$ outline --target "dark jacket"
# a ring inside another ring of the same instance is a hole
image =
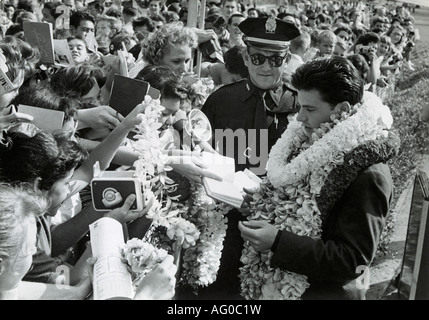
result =
[[[261,93],[250,80],[244,79],[238,82],[223,86],[209,96],[201,110],[205,113],[211,124],[213,132],[213,138],[212,145],[216,149],[223,155],[233,157],[236,161],[236,170],[239,171],[248,168],[262,167],[265,172],[265,165],[268,158],[268,154],[272,146],[285,130],[289,122],[288,116],[298,111],[296,99],[296,91],[292,90],[285,85],[281,88],[283,95],[278,109],[267,113],[261,101]],[[235,135],[235,142],[233,146],[229,143],[233,140],[225,141],[223,137],[227,135],[227,129],[231,129],[229,133]],[[256,174],[261,175],[261,172],[254,171]],[[274,122],[274,112],[276,120]]]
[[[331,210],[324,226],[321,239],[317,240],[307,237],[299,236],[287,231],[282,231],[279,243],[275,250],[271,264],[272,266],[306,275],[310,284],[302,298],[314,300],[318,299],[365,299],[366,288],[369,284],[364,281],[364,276],[361,272],[369,267],[375,255],[393,194],[393,183],[388,165],[380,163],[372,166],[362,171]]]

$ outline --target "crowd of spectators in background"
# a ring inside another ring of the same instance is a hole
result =
[[[26,182],[42,175],[39,187],[45,191],[54,192],[58,182],[65,184],[91,159],[101,150],[109,153],[104,167],[128,165],[133,162],[122,160],[119,143],[111,145],[112,136],[124,138],[135,122],[119,114],[108,105],[113,75],[120,71],[119,52],[125,57],[127,72],[134,78],[150,79],[149,71],[163,73],[167,80],[161,89],[174,83],[173,105],[163,121],[170,125],[178,123],[185,118],[177,106],[199,77],[210,78],[215,88],[247,77],[247,70],[240,52],[245,48],[238,25],[247,18],[272,16],[293,24],[300,30],[301,35],[289,42],[291,57],[284,70],[283,81],[292,87],[291,77],[299,66],[317,57],[337,55],[348,58],[359,71],[366,84],[365,89],[384,97],[395,90],[395,81],[402,73],[415,70],[412,60],[412,52],[419,37],[418,30],[414,28],[414,6],[390,1],[383,3],[372,1],[292,1],[273,6],[262,6],[251,1],[245,3],[238,0],[207,0],[203,24],[190,25],[189,0],[99,0],[89,1],[67,0],[62,1],[4,0],[0,9],[0,60],[2,69],[14,87],[0,96],[0,130],[7,129],[17,120],[29,120],[13,107],[22,104],[63,111],[65,115],[64,133],[78,136],[78,141],[66,143],[64,138],[46,137],[35,129],[27,130],[25,138],[10,130],[11,137],[25,146],[29,137],[42,145],[34,147],[47,153],[35,160],[52,160],[56,170],[38,172],[29,164],[28,171],[21,176],[11,176],[24,167],[15,167],[13,162],[7,170],[2,160],[2,177],[9,177],[8,181]],[[32,230],[31,239],[34,243],[33,216],[47,224],[38,227],[45,235],[45,251],[33,256],[33,269],[23,278],[33,282],[56,283],[45,268],[52,270],[71,257],[67,247],[75,245],[80,239],[76,235],[60,245],[55,229],[85,209],[78,192],[59,208],[51,206],[49,215],[56,216],[51,225],[40,217],[48,205],[32,192],[26,200],[22,195],[22,189],[12,189],[7,185],[0,185],[0,201],[11,211],[11,197],[17,197],[19,206],[29,208],[28,213],[16,208],[25,223],[21,226]],[[68,67],[40,63],[41,52],[27,42],[24,27],[25,21],[51,23],[54,39],[66,39],[73,61]],[[7,261],[8,254],[12,257],[19,249],[8,245],[10,234],[1,234],[0,261]],[[87,297],[89,283],[78,280],[74,283],[76,290],[67,292],[78,299]],[[201,51],[202,57],[199,61],[196,48],[211,41],[216,54]],[[2,156],[12,159],[7,139],[2,135]],[[8,220],[0,220],[0,228],[11,226],[18,231],[18,223],[5,216]],[[10,290],[10,286],[3,285],[0,272],[0,292]],[[66,11],[69,15],[68,24],[60,18]],[[84,223],[80,237],[87,232],[88,220]],[[60,155],[55,161],[50,158],[54,153]],[[19,161],[36,161],[23,158]]]

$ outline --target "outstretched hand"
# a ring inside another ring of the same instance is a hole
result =
[[[113,210],[105,214],[104,217],[109,217],[114,219],[121,223],[126,223],[128,222],[144,216],[149,211],[152,206],[153,202],[153,198],[150,198],[148,202],[142,211],[131,211],[130,209],[136,198],[136,195],[130,194],[126,199],[122,207]]]
[[[12,105],[10,108],[6,108],[0,111],[0,130],[6,129],[7,128],[16,122],[29,122],[33,121],[33,117],[31,115],[23,113],[17,112],[15,106]]]
[[[106,105],[85,109],[81,109],[77,111],[77,120],[79,120],[79,125],[82,126],[78,129],[85,127],[89,127],[95,130],[102,129],[109,129],[111,130],[117,126],[124,118],[124,117],[111,107],[107,105]]]
[[[203,161],[202,157],[200,153],[191,153],[189,154],[182,154],[178,156],[170,156],[169,158],[170,160],[169,165],[178,173],[194,181],[201,183],[203,177],[211,178],[222,182],[222,177],[206,169],[207,168]]]

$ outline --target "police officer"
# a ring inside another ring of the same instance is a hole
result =
[[[218,150],[221,154],[235,158],[237,171],[249,168],[257,175],[264,175],[269,150],[284,131],[288,123],[288,116],[298,111],[296,104],[296,92],[282,82],[282,75],[290,56],[289,47],[289,41],[300,35],[300,31],[292,24],[270,16],[262,18],[248,18],[240,23],[239,27],[243,34],[243,40],[246,45],[243,49],[243,58],[249,72],[248,78],[232,84],[224,86],[209,96],[202,109],[209,119],[213,130],[213,147]]]
[[[289,58],[288,42],[301,34],[293,24],[271,17],[249,18],[240,23],[239,27],[243,34],[243,40],[246,45],[243,49],[244,62],[249,72],[248,78],[235,83],[223,86],[209,96],[202,109],[210,121],[213,131],[213,147],[226,156],[231,156],[235,158],[237,171],[249,168],[257,175],[263,175],[270,148],[285,130],[288,123],[288,116],[298,111],[296,104],[296,92],[282,83],[282,75]],[[221,259],[221,263],[216,281],[206,288],[199,289],[197,296],[178,288],[178,299],[244,299],[240,295],[239,267],[241,266],[240,259],[243,242],[238,229],[238,221],[244,218],[238,210],[233,209],[228,214],[228,227]]]

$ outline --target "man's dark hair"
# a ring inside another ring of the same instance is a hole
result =
[[[43,9],[45,9],[49,11],[49,12],[55,19],[59,17],[63,13],[58,13],[56,12],[56,8],[62,4],[60,1],[53,1],[51,2],[47,2],[43,4]]]
[[[241,13],[233,13],[228,19],[228,25],[231,25],[233,18],[237,17],[241,17],[245,18],[245,15]]]
[[[93,22],[95,25],[95,20],[93,16],[91,14],[81,11],[74,11],[70,16],[70,25],[74,27],[74,28],[78,28],[80,25],[81,21],[85,21],[86,20]]]
[[[100,0],[95,0],[97,1],[94,1],[88,4],[87,6],[88,10],[91,6],[92,7],[98,11],[100,15],[101,14],[104,12],[104,7]]]
[[[134,17],[138,17],[139,13],[137,9],[133,7],[124,7],[122,11],[122,14],[124,14]]]
[[[384,23],[384,18],[382,17],[376,17],[372,20],[371,25],[371,30],[375,25],[375,24],[379,22]]]
[[[222,14],[213,14],[208,16],[207,16],[205,20],[205,23],[212,23],[214,27],[218,28],[223,27],[225,28],[227,26],[227,22],[225,18]]]
[[[343,23],[339,23],[334,27],[333,31],[337,36],[341,31],[345,31],[349,36],[349,38],[353,36],[353,32],[351,28],[347,25]]]
[[[364,81],[352,62],[343,57],[337,56],[323,57],[312,59],[299,67],[292,76],[291,82],[294,88],[299,91],[303,90],[307,91],[312,90],[318,90],[324,101],[334,106],[342,102],[346,101],[354,105],[362,100],[364,89]]]
[[[367,60],[366,62],[366,58],[362,55],[358,53],[354,54],[352,54],[347,56],[346,58],[351,61],[356,68],[360,73],[363,79],[364,78],[365,80],[365,77],[369,70],[369,66]]]
[[[295,14],[286,12],[280,12],[277,16],[278,19],[283,20],[284,17],[289,16],[293,17],[295,19],[298,17]]]
[[[225,68],[230,72],[235,74],[239,74],[245,79],[248,75],[248,69],[244,63],[243,57],[242,54],[242,50],[245,49],[241,46],[233,46],[224,53]]]
[[[154,21],[166,23],[166,21],[165,17],[161,14],[151,14],[150,17],[151,20]]]
[[[39,186],[41,190],[47,191],[51,189],[55,182],[66,177],[71,170],[81,165],[87,157],[88,153],[78,142],[70,140],[70,133],[64,132],[53,134],[41,130],[32,137],[28,137],[20,134],[20,125],[9,128],[7,133],[8,137],[13,143],[13,148],[0,148],[0,157],[2,180],[12,184],[34,181],[37,178],[41,178]]]
[[[137,27],[141,27],[146,26],[148,31],[152,33],[155,29],[154,23],[153,22],[150,18],[145,16],[142,16],[138,18],[134,20],[133,20],[132,24],[134,31]]]
[[[355,45],[360,44],[361,44],[365,46],[369,44],[370,43],[378,43],[380,40],[380,38],[378,34],[372,31],[371,31],[363,34],[356,39],[356,41]]]
[[[122,13],[119,9],[113,8],[109,8],[105,13],[105,15],[114,17],[120,19],[122,18]]]
[[[17,9],[22,9],[26,11],[34,13],[34,8],[33,1],[31,0],[19,0],[17,5]]]

